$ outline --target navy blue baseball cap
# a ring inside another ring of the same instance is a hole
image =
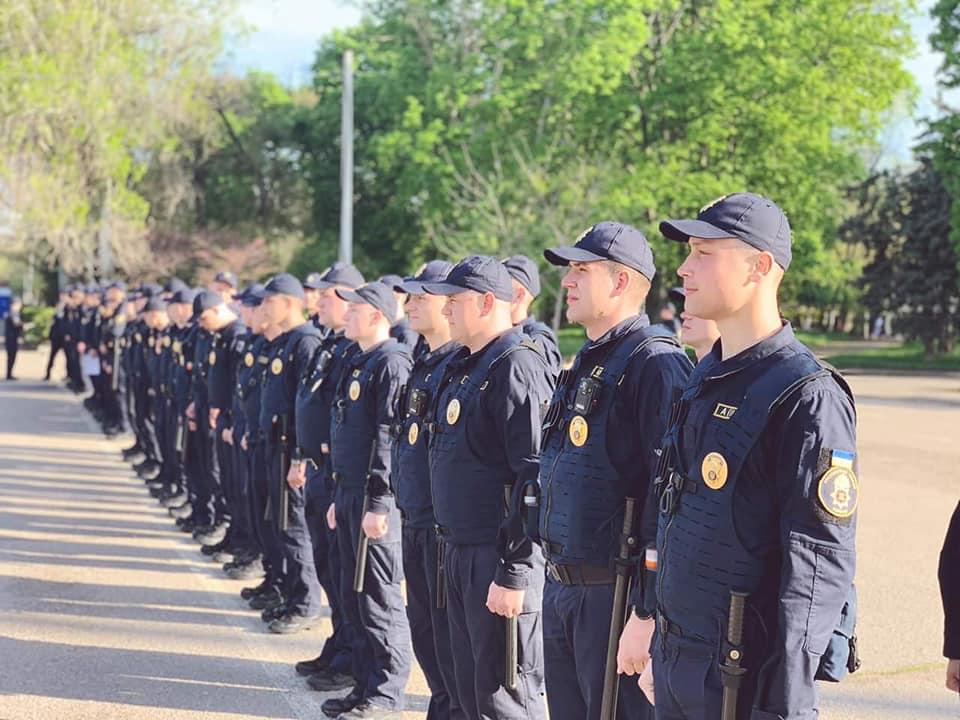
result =
[[[605,221],[596,224],[586,230],[572,247],[561,247],[545,250],[543,255],[552,265],[565,266],[572,262],[593,262],[601,260],[610,260],[634,269],[649,280],[653,280],[656,272],[652,250],[644,234],[639,230],[629,225],[613,221]]]
[[[709,240],[714,239],[733,238],[738,239],[759,250],[769,252],[784,270],[788,268],[792,258],[791,241],[791,229],[785,213],[770,199],[751,193],[736,193],[719,198],[702,209],[695,220],[666,220],[659,224],[660,232],[669,239],[685,243],[692,237]]]
[[[203,290],[195,295],[193,302],[193,312],[192,319],[197,320],[203,312],[209,309],[217,307],[225,302],[223,298],[220,294],[210,290]]]
[[[405,292],[400,287],[404,281],[404,278],[396,274],[387,274],[378,279],[379,281],[392,289],[396,292]]]
[[[184,281],[177,277],[172,277],[163,285],[163,291],[167,293],[174,293],[188,288],[187,284]]]
[[[188,287],[174,293],[172,297],[168,302],[172,304],[188,304],[192,305],[198,293],[197,291]]]
[[[324,288],[323,281],[323,272],[312,272],[307,275],[302,284],[305,289],[310,289],[319,290]]]
[[[541,290],[541,284],[539,274],[539,270],[535,262],[530,258],[524,255],[514,255],[504,260],[503,263],[511,277],[522,285],[535,297],[539,295]]]
[[[321,281],[316,289],[325,289],[337,286],[344,286],[350,288],[356,288],[364,284],[365,280],[359,270],[353,264],[337,261],[323,274]]]
[[[378,280],[359,287],[354,290],[339,288],[335,290],[338,297],[349,303],[364,303],[370,305],[381,312],[389,322],[393,322],[397,312],[396,298],[391,287]]]
[[[226,284],[233,288],[236,288],[238,284],[237,276],[231,271],[221,271],[216,274],[214,281]]]
[[[446,279],[453,267],[452,263],[442,260],[434,260],[427,263],[416,276],[403,280],[400,284],[394,287],[395,291],[410,294],[420,295],[426,293],[425,284],[428,283],[440,282]]]
[[[498,299],[509,302],[513,296],[513,288],[511,278],[503,264],[494,257],[475,255],[465,258],[453,267],[444,281],[424,284],[425,292],[436,295],[453,295],[468,290],[484,293],[490,292]]]
[[[260,305],[265,297],[265,288],[263,284],[259,283],[252,283],[244,292],[240,300],[243,305],[249,307],[256,307]]]
[[[149,299],[144,309],[145,312],[157,311],[159,312],[167,310],[168,305],[161,295],[157,294],[149,298]]]
[[[150,298],[154,296],[162,293],[162,289],[157,283],[146,283],[142,285],[141,284],[140,293],[142,297]]]
[[[289,273],[279,273],[269,280],[264,289],[265,298],[271,297],[277,295],[284,295],[301,299],[302,301],[305,297],[303,287],[299,280]]]

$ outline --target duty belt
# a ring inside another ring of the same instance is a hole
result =
[[[547,560],[546,567],[547,575],[554,581],[566,586],[585,586],[613,584],[617,580],[615,571],[607,567],[603,567],[580,564],[572,565],[556,564]]]

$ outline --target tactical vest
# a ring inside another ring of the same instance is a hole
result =
[[[304,339],[310,337],[321,338],[321,332],[311,323],[304,323],[289,332],[280,342],[276,342],[270,356],[270,360],[261,391],[260,430],[265,433],[270,432],[275,418],[278,420],[285,416],[292,420],[294,415],[296,391],[301,372],[306,372],[306,368],[295,368],[293,364],[295,360],[297,348]],[[290,430],[295,432],[295,428],[291,426]]]
[[[447,542],[466,545],[495,543],[504,517],[504,485],[514,485],[516,476],[506,459],[495,455],[496,448],[476,447],[470,436],[470,426],[476,422],[477,406],[483,393],[494,393],[502,391],[490,383],[488,376],[497,365],[514,352],[532,352],[543,362],[541,351],[520,332],[510,332],[493,341],[469,372],[464,373],[456,360],[451,361],[430,425],[428,452],[434,512]]]
[[[806,347],[788,346],[741,372],[713,378],[696,373],[685,390],[664,441],[661,458],[664,470],[655,481],[660,504],[657,541],[658,561],[657,594],[660,612],[684,632],[714,643],[725,633],[731,589],[751,594],[762,604],[776,597],[777,588],[762,587],[762,580],[777,574],[780,559],[761,558],[746,549],[735,531],[734,499],[745,462],[761,436],[770,416],[786,399],[808,382],[831,374]],[[846,383],[837,375],[838,383],[849,393]]]
[[[583,564],[603,567],[612,566],[623,526],[624,500],[627,490],[620,481],[620,474],[611,461],[608,449],[608,433],[623,433],[624,428],[616,427],[619,389],[628,366],[639,355],[633,370],[639,373],[650,354],[645,352],[653,343],[663,343],[679,348],[678,340],[661,327],[648,325],[634,330],[611,342],[606,355],[596,354],[600,361],[591,367],[575,367],[564,376],[556,391],[544,424],[540,466],[540,538],[545,555],[552,562],[559,564]]]
[[[319,464],[324,456],[329,453],[331,414],[331,408],[340,373],[347,358],[356,352],[357,345],[340,333],[332,333],[327,335],[314,357],[311,371],[302,375],[297,389],[296,404],[296,424],[298,444],[304,456],[312,459]]]
[[[387,359],[395,355],[401,355],[409,358],[409,349],[392,338],[371,352],[355,354],[345,365],[337,384],[331,411],[331,464],[335,479],[343,488],[365,488],[374,445],[381,431],[378,421],[378,413],[375,374]]]
[[[395,492],[397,504],[403,514],[404,523],[409,527],[423,529],[435,526],[429,477],[428,442],[428,425],[448,364],[457,351],[457,346],[445,346],[438,349],[438,353],[424,353],[415,363],[406,387],[398,399],[399,405],[395,414],[397,421],[393,428],[394,443],[392,447],[391,484]]]

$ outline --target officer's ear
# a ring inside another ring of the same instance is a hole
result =
[[[495,305],[496,299],[492,292],[483,292],[478,299],[478,305],[481,317],[487,316],[491,314]]]
[[[771,253],[763,251],[754,254],[750,259],[750,268],[748,276],[749,281],[759,283],[766,278],[771,278],[775,275],[774,268],[778,267]]]

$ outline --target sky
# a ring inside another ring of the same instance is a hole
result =
[[[226,67],[239,71],[257,69],[274,73],[283,83],[302,84],[309,81],[311,63],[319,40],[332,30],[346,28],[359,22],[361,15],[355,4],[341,0],[240,0],[239,13],[249,30],[244,38],[234,41],[224,63]],[[881,137],[883,166],[910,162],[910,148],[921,129],[918,119],[935,115],[936,82],[935,74],[940,62],[939,55],[931,51],[927,39],[932,29],[929,10],[935,0],[920,0],[917,15],[910,20],[917,47],[916,55],[907,62],[907,67],[916,79],[919,95],[915,108],[899,108]]]

